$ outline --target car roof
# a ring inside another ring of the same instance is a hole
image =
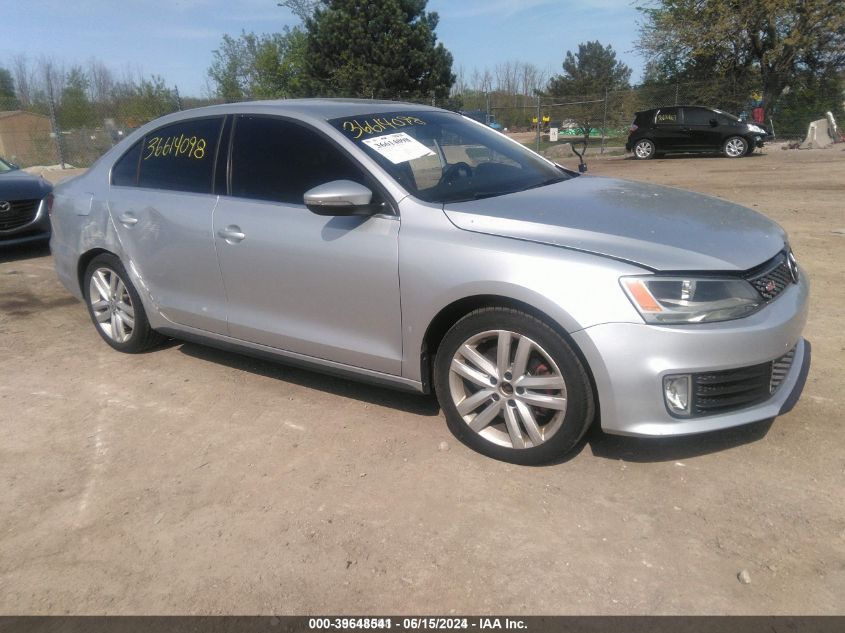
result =
[[[442,111],[432,106],[395,101],[381,100],[336,98],[310,98],[308,99],[291,99],[252,101],[209,106],[183,111],[193,116],[200,116],[204,114],[241,113],[247,111],[259,113],[272,113],[329,120],[346,116],[358,116],[378,112]]]

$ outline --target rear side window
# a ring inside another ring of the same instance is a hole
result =
[[[233,196],[302,205],[304,193],[315,186],[339,179],[351,180],[367,186],[367,179],[361,169],[329,140],[314,131],[283,119],[244,115],[236,118],[231,159],[231,192]]]
[[[119,159],[112,168],[111,176],[113,185],[120,186],[136,186],[137,182],[138,166],[143,145],[143,140],[138,142]]]
[[[675,124],[680,123],[679,116],[679,108],[667,108],[659,111],[656,116],[655,122],[658,124]]]
[[[183,121],[160,128],[146,135],[141,152],[139,179],[139,187],[198,193],[211,193],[216,153],[223,116]]]

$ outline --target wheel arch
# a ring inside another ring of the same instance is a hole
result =
[[[111,251],[103,248],[93,248],[80,255],[77,264],[77,281],[81,292],[85,297],[84,277],[86,269],[92,260],[96,257],[103,254],[108,254],[117,257],[117,255]]]
[[[448,330],[463,317],[478,309],[490,307],[505,307],[520,310],[544,322],[563,338],[578,358],[588,376],[596,408],[596,419],[598,419],[598,396],[595,380],[588,362],[580,348],[564,327],[547,313],[526,302],[506,296],[491,294],[478,294],[456,300],[442,308],[430,322],[423,337],[420,352],[420,374],[424,393],[432,392],[433,376],[433,362],[440,344]]]

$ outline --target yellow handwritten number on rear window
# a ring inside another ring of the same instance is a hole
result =
[[[192,158],[197,160],[201,160],[206,156],[207,142],[204,138],[193,136],[187,136],[182,134],[178,136],[162,137],[157,136],[148,139],[146,146],[147,153],[144,157],[144,161],[153,157],[161,158],[170,156]]]

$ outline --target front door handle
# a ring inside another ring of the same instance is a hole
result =
[[[238,243],[245,239],[246,235],[241,230],[239,226],[231,225],[218,231],[218,236],[222,238],[230,244]]]
[[[126,226],[130,227],[138,223],[139,219],[133,215],[135,214],[128,212],[123,214],[118,218],[121,223]]]

